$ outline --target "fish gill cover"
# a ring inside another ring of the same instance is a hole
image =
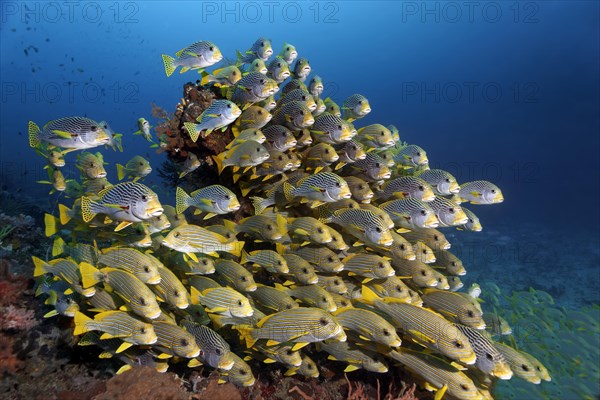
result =
[[[459,182],[447,171],[429,168],[427,152],[393,125],[360,123],[383,99],[354,94],[345,99],[322,98],[323,80],[311,72],[318,69],[318,59],[308,60],[292,44],[284,43],[279,53],[270,39],[260,37],[244,51],[225,59],[215,42],[199,41],[162,58],[167,78],[177,71],[194,76],[183,88],[183,97],[172,113],[155,106],[152,113],[160,121],[155,127],[140,117],[138,133],[168,159],[158,171],[168,185],[177,186],[176,199],[164,199],[142,182],[154,169],[140,155],[117,167],[118,176],[107,176],[101,147],[122,151],[121,138],[106,122],[75,116],[62,116],[41,125],[29,121],[29,143],[47,162],[48,179],[43,181],[72,201],[60,205],[57,215],[45,214],[45,233],[54,241],[49,259],[33,258],[38,295],[53,307],[46,315],[72,319],[79,345],[95,345],[102,349],[101,358],[118,359],[123,365],[118,373],[143,364],[164,373],[171,366],[214,369],[222,378],[242,387],[254,385],[260,362],[279,364],[286,375],[319,376],[318,367],[326,363],[324,355],[346,373],[361,369],[385,375],[394,363],[417,379],[425,389],[437,391],[436,398],[490,399],[496,386],[505,394],[516,379],[528,383],[511,393],[544,393],[559,366],[553,363],[547,336],[527,354],[515,341],[510,326],[518,316],[538,316],[543,331],[554,336],[578,329],[597,336],[598,322],[574,323],[541,291],[513,295],[511,311],[505,311],[495,286],[472,286],[465,292],[460,277],[476,265],[462,265],[442,231],[456,229],[479,232],[485,224],[477,216],[477,209],[504,202],[502,189],[488,181]],[[60,171],[69,157],[76,159],[81,178],[68,181]],[[591,367],[590,376],[598,376],[591,347],[579,361]],[[227,61],[219,69],[208,69],[222,60]],[[589,346],[584,338],[571,345]]]

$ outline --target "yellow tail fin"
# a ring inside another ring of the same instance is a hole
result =
[[[235,241],[230,243],[230,248],[229,253],[230,253],[238,257],[239,257],[243,248],[245,242],[243,241]]]
[[[81,211],[84,222],[89,222],[94,218],[96,214],[91,210],[93,201],[88,197],[82,195],[81,200]]]
[[[177,186],[176,193],[176,213],[179,214],[183,213],[189,206],[189,201],[191,198],[182,188],[178,187]]]
[[[59,236],[54,240],[52,250],[52,256],[55,257],[65,252],[67,246],[64,240]]]
[[[62,204],[59,204],[59,214],[60,222],[62,225],[66,225],[71,219],[71,209],[70,209],[66,206]]]
[[[28,126],[28,133],[29,143],[30,147],[34,148],[40,145],[41,141],[39,136],[40,130],[38,126],[32,121],[29,121]]]
[[[213,159],[217,165],[218,172],[220,175],[224,167],[223,164],[224,155],[222,152],[221,154],[212,156]]]
[[[174,65],[174,58],[170,56],[163,54],[162,55],[162,56],[165,72],[168,77],[172,75],[176,68]]]
[[[117,170],[117,174],[118,180],[123,180],[125,176],[125,172],[124,167],[123,165],[117,163],[116,166]]]
[[[58,223],[58,218],[57,218],[50,214],[46,213],[44,217],[45,227],[45,233],[46,237],[48,237],[52,236],[57,233],[58,229],[57,227]]]
[[[45,267],[46,263],[38,257],[32,256],[32,259],[35,267],[34,272],[34,277],[40,276],[46,273]]]
[[[82,285],[84,288],[88,288],[97,284],[100,280],[99,278],[100,274],[99,270],[90,264],[82,261],[79,265],[80,272],[82,277]]]
[[[184,126],[193,142],[195,142],[199,139],[200,132],[197,128],[196,124],[192,122],[184,122]]]
[[[87,324],[93,320],[82,313],[78,311],[75,313],[74,320],[75,325],[74,334],[76,336],[78,336],[89,331],[88,327],[87,329]]]

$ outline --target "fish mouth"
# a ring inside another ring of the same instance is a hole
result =
[[[498,378],[504,380],[508,380],[512,378],[513,374],[512,370],[509,370],[511,369],[504,367],[506,368],[497,368],[500,370],[496,371],[493,371],[493,375]]]
[[[146,283],[148,284],[155,285],[161,282],[162,278],[159,276],[156,277],[152,279],[147,281]]]
[[[459,360],[462,362],[468,365],[471,365],[475,363],[476,361],[476,356],[474,352],[472,355],[466,358]]]
[[[155,344],[157,342],[158,338],[156,336],[152,339],[153,340],[144,344],[150,345]]]
[[[221,363],[223,362],[219,362],[218,364],[218,368],[221,369],[226,370],[230,370],[233,366],[235,361],[231,360],[223,364]]]
[[[384,242],[381,242],[380,244],[385,247],[388,247],[392,245],[393,243],[393,239],[391,239]]]
[[[308,284],[316,284],[318,281],[318,277],[316,277],[314,278],[309,281],[308,280]]]
[[[250,292],[255,291],[256,291],[257,287],[257,285],[252,285],[248,287],[247,286],[246,291]]]
[[[189,303],[185,302],[187,303],[178,304],[176,307],[179,309],[184,309],[188,308],[189,304]],[[191,357],[193,358],[196,356]]]
[[[156,314],[146,317],[149,319],[155,319],[159,317],[161,315],[162,311],[160,309]]]
[[[195,358],[199,356],[201,350],[199,348],[197,351],[193,353],[189,353],[186,358]]]
[[[157,207],[153,208],[149,208],[148,211],[147,211],[149,215],[153,217],[162,215],[164,211],[165,210],[161,207]]]

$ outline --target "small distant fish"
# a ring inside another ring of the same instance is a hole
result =
[[[319,96],[323,93],[324,89],[323,81],[322,80],[320,76],[316,75],[315,74],[308,85],[309,91],[313,96]]]
[[[271,40],[263,37],[259,37],[253,44],[244,54],[238,53],[238,57],[241,62],[248,63],[252,61],[257,58],[261,59],[262,61],[266,61],[272,56],[273,52]]]
[[[266,138],[266,144],[271,148],[278,151],[282,152],[294,147],[297,143],[297,141],[293,134],[291,130],[286,127],[281,125],[272,124],[262,129],[263,134]]]
[[[359,240],[368,245],[388,247],[392,245],[393,239],[386,224],[381,217],[369,210],[357,209],[342,209],[334,212],[332,218],[332,222],[344,227],[345,230]]]
[[[474,181],[460,185],[460,189],[458,195],[461,201],[467,201],[473,204],[496,204],[504,201],[503,195],[500,189],[492,183],[487,181]]]
[[[384,149],[389,148],[395,144],[395,142],[389,129],[384,126],[380,124],[372,124],[359,129],[357,135],[357,139],[370,148],[380,149]]]
[[[133,178],[133,182],[145,177],[152,172],[152,168],[147,160],[140,156],[135,156],[127,162],[124,166],[120,164],[116,164],[117,170],[118,179],[122,180],[126,178]]]
[[[221,173],[225,167],[232,166],[235,173],[240,168],[252,167],[259,165],[268,159],[270,155],[267,149],[261,144],[252,140],[248,140],[239,144],[224,152],[212,157],[216,162],[219,173]]]
[[[240,204],[236,196],[232,191],[221,185],[212,185],[196,190],[189,195],[182,189],[177,186],[176,197],[176,209],[178,214],[183,213],[188,207],[192,206],[198,209],[199,211],[208,213],[204,219],[207,219],[215,215],[221,214],[225,214],[236,211],[240,208]]]
[[[145,118],[139,118],[137,122],[139,130],[135,132],[134,131],[134,135],[141,135],[149,142],[153,142],[152,137],[150,130],[152,127],[149,123]]]
[[[272,119],[272,115],[265,109],[257,105],[253,105],[244,110],[239,117],[235,122],[234,127],[234,134],[240,131],[244,131],[250,129],[260,129],[263,127]]]
[[[285,218],[279,214],[275,220],[263,215],[255,215],[253,216],[247,217],[241,220],[235,227],[236,232],[243,232],[253,237],[258,240],[275,242],[280,241],[287,233],[287,224]]]
[[[443,227],[450,226],[459,226],[468,222],[468,218],[460,206],[451,200],[437,195],[434,200],[427,203],[435,213],[439,221],[439,225]]]
[[[179,174],[179,178],[181,179],[192,172],[199,168],[201,164],[196,154],[189,152],[184,162],[181,166],[181,171]]]
[[[322,342],[324,343],[319,343],[318,348],[330,354],[328,359],[333,360],[342,361],[349,364],[344,370],[344,372],[349,372],[354,371],[360,368],[373,372],[380,373],[386,373],[388,369],[387,365],[380,354],[367,350],[356,344],[347,342]]]
[[[353,176],[347,176],[343,178],[347,182],[353,197],[356,201],[361,203],[366,204],[370,203],[372,198],[373,198],[374,194],[367,182],[357,177]]]
[[[344,269],[344,265],[336,253],[326,247],[316,246],[305,246],[293,251],[293,253],[310,263],[321,272],[330,273],[340,272]],[[328,229],[328,233],[333,241],[332,231]],[[331,241],[327,242],[331,244]]]
[[[294,65],[293,70],[293,75],[295,79],[299,79],[300,81],[304,82],[311,71],[311,67],[309,61],[305,58],[301,58],[297,59]]]
[[[249,63],[244,72],[246,73],[249,72],[258,72],[264,75],[266,75],[268,71],[265,61],[259,58],[254,59],[251,63]]]
[[[327,202],[334,202],[343,199],[351,198],[351,193],[347,183],[338,175],[328,172],[321,172],[300,180],[295,187],[286,182],[284,184],[284,192],[287,199],[291,200],[298,196],[309,200],[317,201],[317,205]]]
[[[286,80],[292,74],[289,67],[289,63],[283,58],[277,57],[268,64],[267,68],[268,70],[267,75],[279,84]]]
[[[28,128],[29,143],[31,147],[35,148],[42,142],[46,142],[53,146],[70,150],[91,148],[103,145],[108,143],[110,138],[106,131],[101,127],[100,123],[84,117],[67,117],[48,122],[41,130],[34,122],[29,121]]]
[[[459,192],[460,188],[455,178],[449,173],[443,170],[437,169],[428,169],[417,174],[418,178],[422,179],[431,185],[436,195],[451,195]]]
[[[54,188],[50,192],[50,194],[57,192],[62,192],[66,190],[67,186],[67,181],[62,173],[60,169],[51,166],[47,166],[48,180],[40,180],[36,183],[50,184]]]
[[[251,273],[240,264],[231,260],[215,260],[214,263],[217,275],[221,278],[223,282],[241,292],[252,292],[256,290],[257,286]]]
[[[352,137],[356,135],[356,131],[353,126],[339,117],[328,112],[324,112],[314,119],[314,123],[310,129],[310,132],[316,136],[316,140],[319,141],[332,144],[337,144],[347,142],[352,139]]]
[[[295,46],[291,44],[287,43],[284,43],[282,49],[278,55],[278,57],[282,58],[284,60],[289,64],[293,63],[297,57],[298,54]]]
[[[326,110],[325,111],[329,113],[338,117],[342,117],[341,109],[340,108],[337,103],[334,102],[331,98],[327,97],[324,101],[324,105],[326,106]]]
[[[395,272],[388,260],[380,256],[374,254],[360,253],[354,253],[356,254],[351,254],[342,260],[344,266],[344,270],[348,271],[352,275],[358,275],[358,276],[370,279],[380,279],[395,275]]]
[[[228,98],[244,109],[253,103],[255,103],[266,99],[270,96],[274,95],[279,89],[276,82],[272,79],[258,72],[250,72],[234,85],[228,93],[231,93]]]
[[[272,123],[276,125],[283,125],[292,130],[297,131],[307,127],[314,123],[314,119],[309,109],[304,102],[297,101],[292,101],[285,104],[276,110],[273,117]]]
[[[385,183],[381,186],[382,191],[378,193],[378,198],[383,199],[389,199],[390,197],[401,198],[406,198],[408,197],[427,202],[434,200],[434,192],[431,186],[424,180],[418,177],[408,176],[404,176],[395,178]]]
[[[93,154],[89,152],[82,152],[77,158],[76,167],[81,171],[85,178],[89,179],[93,179],[104,178],[107,174],[104,165],[103,157],[100,152]]]
[[[445,250],[450,249],[451,245],[444,234],[436,229],[420,229],[409,232],[403,233],[403,237],[411,242],[422,241],[429,247],[435,250]]]
[[[409,229],[422,228],[435,228],[440,224],[432,208],[425,202],[412,198],[394,200],[381,204],[380,208],[389,214],[397,227]]]
[[[456,227],[460,230],[465,230],[477,232],[482,231],[483,228],[481,223],[478,217],[471,211],[464,207],[462,207],[463,211],[464,211],[468,218],[468,221],[464,224]]]
[[[405,146],[401,146],[399,150],[394,157],[394,161],[399,165],[409,168],[411,168],[423,166],[429,163],[426,153],[422,148],[416,145],[407,145]]]
[[[209,82],[213,82],[220,86],[231,86],[235,84],[242,78],[242,74],[238,67],[234,65],[231,65],[226,67],[214,70],[211,74],[204,72],[202,73],[203,77],[200,83],[201,85],[205,85],[209,83]]]
[[[251,316],[254,312],[247,298],[235,290],[229,287],[210,288],[206,289],[200,293],[192,286],[191,291],[192,304],[196,304],[200,303],[205,306],[207,312],[220,314],[226,316],[244,317]]]
[[[184,122],[184,125],[192,141],[196,142],[202,131],[202,137],[205,137],[215,130],[220,129],[224,131],[227,127],[230,124],[238,118],[242,112],[236,104],[228,100],[214,100],[208,108],[197,118],[198,124],[195,124],[191,122]]]
[[[371,112],[369,101],[363,96],[359,94],[353,94],[344,100],[342,108],[343,114],[342,118],[346,120],[351,122],[354,120],[362,118]]]
[[[278,253],[272,250],[258,250],[248,253],[242,252],[240,264],[250,263],[265,269],[266,271],[277,274],[285,274],[289,272],[289,269],[286,260]]]
[[[201,41],[192,44],[177,52],[176,54],[176,58],[163,54],[162,57],[166,75],[171,76],[177,67],[181,66],[180,73],[183,73],[191,69],[202,69],[215,64],[220,61],[223,57],[218,47],[209,41]]]
[[[435,264],[440,267],[444,268],[449,274],[454,275],[462,276],[467,273],[461,260],[456,256],[450,252],[446,250],[441,249],[439,250],[434,250],[436,260]]]

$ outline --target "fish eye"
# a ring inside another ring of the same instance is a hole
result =
[[[491,361],[493,361],[493,356],[491,354],[487,353],[486,354],[486,358]]]
[[[416,152],[416,155],[420,157],[421,156],[421,152]]]
[[[335,185],[337,187],[341,187],[341,184],[338,182],[336,182]]]
[[[307,274],[308,273],[308,269],[307,268],[303,268],[302,271],[303,273]]]
[[[146,333],[146,329],[145,327],[141,327],[140,329],[140,333],[144,334]]]
[[[329,154],[329,149],[325,149],[325,153],[328,154]]]
[[[304,111],[302,110],[301,109],[299,113],[301,114],[299,115],[304,115]]]
[[[491,189],[491,193],[496,193],[496,190],[495,189]]]
[[[424,186],[421,185],[417,188],[421,191],[424,191]]]
[[[278,158],[279,161],[282,161],[283,159],[284,158],[280,155]]]
[[[457,341],[454,342],[455,347],[460,349],[464,348],[464,346],[461,342]]]
[[[214,47],[212,46],[210,46],[209,49],[210,51],[214,51]]]
[[[262,115],[262,110],[258,110],[257,113],[260,115]]]
[[[183,338],[182,338],[180,342],[181,346],[185,346],[184,347],[189,345],[189,343],[187,339]]]
[[[446,183],[450,183],[450,179],[448,178],[446,178],[445,181]]]
[[[421,270],[421,274],[422,276],[426,276],[427,274],[428,273],[424,270]]]
[[[290,349],[289,348],[286,352],[286,355],[291,356],[293,353],[294,352]]]
[[[385,336],[390,336],[390,333],[388,329],[384,328],[382,332]]]
[[[281,266],[282,265],[284,264],[280,261],[277,261],[277,265]]]
[[[460,386],[462,390],[467,391],[469,390],[469,387],[465,384],[461,384]]]
[[[237,303],[238,305],[239,306],[241,307],[243,304],[244,303],[240,300],[239,299]]]
[[[422,252],[423,254],[427,254],[427,250],[425,249],[423,249]]]
[[[403,288],[399,285],[398,284],[395,288],[398,293],[402,293],[403,292]]]
[[[266,227],[267,230],[271,231],[273,230],[273,226],[269,224],[267,224]]]
[[[277,67],[281,67],[281,63],[278,62],[277,65]]]
[[[376,227],[375,230],[376,232],[381,233],[382,231],[380,227]]]
[[[237,73],[238,72],[234,71],[233,70],[232,75],[237,75]]]
[[[375,165],[376,168],[380,168],[380,163],[378,162],[376,162]]]
[[[247,281],[247,277],[243,276],[239,279],[241,279],[241,281],[246,282]]]
[[[264,42],[261,42],[260,45],[262,47],[264,47]]]
[[[176,237],[174,238],[179,238],[180,237],[180,233],[178,232],[176,232],[174,236]]]
[[[529,367],[527,365],[523,364],[522,363],[521,367],[524,371],[528,372],[529,371]]]
[[[452,261],[451,264],[452,266],[456,266],[458,264],[454,261]]]
[[[139,165],[142,166],[143,166],[143,162],[140,162]]]
[[[261,149],[257,147],[256,150],[258,152],[260,152]]]
[[[333,262],[334,260],[335,259],[331,256],[329,256],[328,259],[329,262]]]
[[[323,229],[319,227],[317,230],[317,232],[321,234],[325,232],[324,231]]]
[[[231,108],[231,104],[227,104],[227,108]]]
[[[173,293],[173,294],[175,297],[179,297],[179,293],[176,289]]]
[[[139,303],[144,306],[146,305],[146,299],[145,301],[144,297],[140,297],[139,299]]]
[[[259,83],[260,82],[262,84],[265,82],[264,79],[260,79]]]
[[[381,262],[378,263],[378,268],[384,268],[384,264]]]
[[[146,201],[147,200],[147,196],[145,195],[143,195],[141,196],[142,200]]]
[[[96,131],[98,127],[94,126],[91,126],[90,129],[93,133],[94,132]]]
[[[218,355],[221,355],[222,351],[219,349],[215,349],[215,353]]]
[[[359,99],[358,104],[362,104],[362,100],[360,100]]]
[[[402,244],[399,246],[401,250],[405,250],[406,248],[407,247],[403,244]]]
[[[329,321],[325,318],[320,318],[319,323],[323,326],[325,326],[329,324]]]
[[[470,317],[474,317],[474,315],[473,311],[469,310],[467,313],[468,316]]]
[[[356,151],[357,150],[357,146],[355,145],[354,145],[351,147],[353,148],[351,149]]]
[[[206,259],[204,259],[201,261],[203,265],[207,265],[208,263]]]
[[[144,267],[144,272],[149,273],[150,271],[149,267],[145,266],[147,267]]]
[[[224,195],[224,197],[227,201],[228,200],[230,199],[230,195],[226,195],[228,194]]]
[[[422,210],[420,211],[421,215],[425,216],[427,214],[426,210]]]
[[[384,130],[383,132],[382,130],[380,133],[380,136],[384,136],[385,134]]]
[[[334,283],[334,285],[340,285],[339,279],[338,281],[337,279],[333,281]]]

